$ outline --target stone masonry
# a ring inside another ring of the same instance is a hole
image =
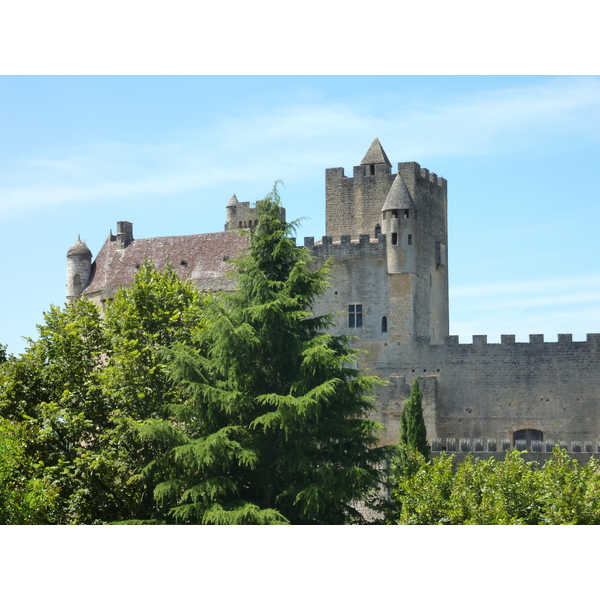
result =
[[[334,332],[353,336],[353,343],[363,351],[360,367],[383,378],[388,384],[377,391],[377,408],[374,417],[386,427],[380,443],[396,443],[400,415],[412,383],[418,377],[424,397],[424,410],[428,436],[436,450],[460,450],[460,445],[482,451],[509,445],[541,452],[544,439],[560,442],[577,452],[597,452],[600,435],[600,334],[588,334],[586,342],[573,342],[570,334],[559,335],[557,342],[546,342],[542,335],[531,335],[529,343],[515,343],[515,335],[503,335],[500,344],[488,344],[485,336],[473,336],[472,343],[460,344],[457,336],[449,336],[447,197],[447,181],[414,162],[398,163],[396,173],[377,138],[349,178],[342,168],[326,169],[326,235],[319,240],[305,237],[304,244],[313,254],[315,267],[332,258],[334,265],[330,287],[312,308],[316,314],[334,313],[337,322]],[[227,205],[225,231],[219,233],[134,240],[132,223],[118,222],[117,235],[110,235],[93,263],[86,245],[78,240],[67,255],[67,298],[82,294],[102,305],[121,285],[129,285],[143,260],[151,258],[160,269],[169,260],[183,277],[191,278],[202,291],[231,290],[228,259],[247,248],[248,236],[239,235],[239,229],[253,230],[256,225],[255,207],[233,196]]]

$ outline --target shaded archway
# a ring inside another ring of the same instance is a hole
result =
[[[513,447],[516,447],[518,441],[522,442],[524,441],[528,450],[531,451],[531,445],[532,441],[543,441],[543,433],[541,430],[533,429],[522,429],[514,432],[513,435]]]

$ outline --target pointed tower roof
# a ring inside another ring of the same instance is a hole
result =
[[[78,240],[70,247],[67,253],[67,257],[74,256],[85,256],[91,258],[92,254],[91,252],[85,243],[81,241],[78,235]]]
[[[387,210],[410,209],[416,210],[416,206],[408,189],[400,174],[397,174],[384,203],[382,210],[382,212]]]
[[[363,159],[360,164],[363,165],[367,165],[384,163],[391,167],[392,166],[389,160],[378,139],[379,138],[375,138]]]
[[[227,205],[227,207],[229,207],[237,205],[239,201],[238,200],[235,194],[233,194]]]

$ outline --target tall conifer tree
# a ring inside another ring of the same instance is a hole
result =
[[[410,397],[405,402],[401,416],[399,443],[419,452],[427,459],[430,451],[430,448],[427,442],[427,436],[422,405],[422,395],[417,377],[412,385]]]
[[[236,291],[225,295],[208,311],[206,327],[199,335],[200,351],[181,344],[170,349],[172,377],[180,386],[185,403],[173,406],[173,422],[149,421],[141,434],[166,449],[163,456],[148,466],[149,471],[162,474],[163,482],[155,489],[155,501],[170,509],[175,521],[224,524],[255,523],[339,524],[363,519],[354,506],[381,481],[380,467],[387,456],[387,449],[376,447],[379,425],[365,418],[374,405],[366,396],[380,380],[362,375],[354,366],[357,353],[351,349],[347,338],[328,334],[332,321],[329,316],[315,317],[310,311],[315,298],[327,287],[329,264],[317,270],[309,268],[311,254],[288,237],[296,225],[281,222],[277,186],[257,207],[260,223],[251,235],[249,252],[236,262]]]

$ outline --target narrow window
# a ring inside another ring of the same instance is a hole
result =
[[[412,234],[408,234],[408,245],[413,245],[413,238]]]
[[[446,246],[440,242],[436,242],[435,247],[436,269],[439,270],[443,268],[447,263]]]
[[[349,305],[348,310],[349,318],[348,323],[350,328],[357,328],[362,327],[362,305]]]
[[[392,218],[398,218],[398,210],[392,210]]]
[[[257,227],[258,223],[258,222],[257,218],[254,222],[254,227]]]
[[[378,223],[375,228],[375,238],[377,239],[380,237],[381,233],[381,227]]]
[[[241,229],[243,225],[242,221],[239,221],[239,228]]]
[[[370,166],[370,175],[373,176],[375,175],[375,165],[373,164],[371,165]]]
[[[388,328],[387,317],[385,316],[383,316],[381,322],[381,332],[383,333],[387,333]]]
[[[74,275],[73,281],[73,285],[75,286],[79,286],[81,284],[81,280],[80,273],[79,275],[78,273]]]
[[[392,245],[397,245],[398,241],[398,235],[395,231],[394,233],[393,231],[391,241]]]
[[[404,218],[409,219],[410,217],[410,210],[408,209],[404,209]]]

